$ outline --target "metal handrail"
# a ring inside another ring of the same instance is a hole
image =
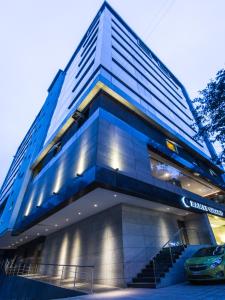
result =
[[[177,237],[182,231],[183,233],[185,229],[187,231],[192,230],[198,233],[198,231],[194,228],[185,228],[183,227],[181,228],[174,234],[172,238],[165,243],[162,247],[163,248],[165,248],[167,245],[168,244],[173,241],[175,237]],[[199,233],[198,236],[199,238]]]
[[[170,258],[171,262],[171,265],[175,264],[174,263],[174,257],[172,251],[173,251],[172,248],[175,247],[170,245],[172,241],[174,241],[175,238],[179,237],[179,242],[182,247],[185,248],[185,247],[187,244],[187,242],[186,244],[181,236],[181,233],[184,233],[186,230],[186,233],[191,230],[197,232],[198,237],[199,239],[199,236],[198,231],[194,228],[180,228],[167,243],[166,242],[162,248],[163,249],[165,249],[168,245]],[[199,241],[200,243],[200,238]]]
[[[199,237],[199,231],[194,228],[181,228],[175,232],[172,237],[156,251],[152,254],[148,260],[153,262],[153,272],[155,280],[155,285],[157,282],[157,262],[156,257],[157,255],[160,251],[168,246],[169,250],[169,253],[172,266],[174,263],[174,259],[172,251],[173,246],[169,245],[174,241],[174,239],[181,235],[181,233],[185,231],[186,230],[187,232],[192,230],[196,232],[198,236],[199,242],[201,242],[201,240]],[[133,256],[133,258],[128,260],[124,262],[124,266],[125,265],[135,262],[137,259],[139,257],[144,256],[142,255],[146,253],[146,248],[143,248],[139,253]],[[181,237],[179,242],[181,246],[185,247],[186,244],[182,238]]]
[[[167,241],[162,247],[163,248],[165,248],[167,245],[168,244],[172,241],[173,241],[175,237],[176,237],[181,233],[179,232],[183,231],[183,228],[180,229],[174,234],[172,238]]]
[[[65,269],[67,274],[69,273],[73,273],[74,275],[72,278],[73,282],[73,286],[75,289],[75,287],[78,282],[77,279],[77,275],[78,273],[83,275],[88,273],[84,271],[80,273],[79,269],[90,269],[90,277],[88,275],[88,280],[90,279],[90,292],[93,293],[94,274],[94,270],[95,266],[93,265],[81,265],[59,264],[43,263],[37,264],[30,264],[22,262],[16,264],[15,265],[13,261],[10,263],[5,263],[5,275],[12,276],[20,276],[33,275],[40,274],[38,275],[43,275],[45,274],[41,274],[40,269],[41,266],[48,266],[53,267],[53,273],[55,269],[60,272],[61,272],[61,275],[58,284],[61,285],[64,278]],[[69,267],[69,269],[74,268],[74,272],[73,270],[68,270]],[[52,276],[51,274],[52,278],[54,278],[53,274]]]

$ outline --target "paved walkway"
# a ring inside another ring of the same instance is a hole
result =
[[[183,299],[192,300],[201,300],[205,299],[210,300],[225,300],[225,283],[220,284],[200,285],[193,285],[186,283],[179,284],[159,289],[124,289],[116,291],[109,292],[71,298],[61,299],[62,300],[104,300],[109,300],[113,299],[118,300],[171,300],[185,300]]]

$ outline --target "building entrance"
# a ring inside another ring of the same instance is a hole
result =
[[[187,245],[189,244],[189,241],[188,234],[186,226],[185,221],[181,220],[177,220],[178,227],[181,232],[180,237],[181,235],[182,242]]]

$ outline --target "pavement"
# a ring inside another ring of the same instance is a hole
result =
[[[127,299],[136,300],[187,300],[197,300],[201,299],[214,300],[220,299],[221,300],[225,300],[225,283],[193,285],[188,283],[182,283],[171,286],[163,288],[155,289],[136,289],[130,288],[107,292],[69,298],[61,299],[62,300],[109,300],[113,299],[118,300],[129,300]]]

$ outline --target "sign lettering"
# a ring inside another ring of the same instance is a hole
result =
[[[193,208],[210,213],[223,217],[224,214],[223,211],[219,210],[209,206],[203,204],[192,200],[183,196],[181,199],[181,200],[183,204],[186,208]]]

